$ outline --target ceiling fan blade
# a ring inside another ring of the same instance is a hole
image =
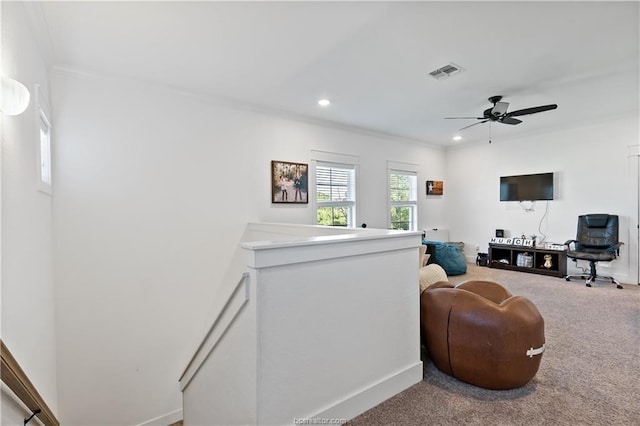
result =
[[[483,117],[444,117],[444,119],[478,119],[480,120],[485,118]]]
[[[506,124],[514,125],[519,124],[523,121],[520,120],[509,116],[506,116],[498,120],[500,122]]]
[[[478,122],[472,124],[459,129],[459,131],[463,130],[476,125],[484,123],[490,120],[487,119],[485,120]]]
[[[552,110],[557,108],[557,104],[551,104],[547,105],[522,109],[507,113],[505,117],[510,117],[526,115]]]

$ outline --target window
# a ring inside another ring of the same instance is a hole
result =
[[[51,128],[51,124],[49,120],[49,110],[48,103],[42,93],[40,85],[36,85],[35,94],[36,105],[37,145],[37,189],[47,194],[52,194],[52,189]]]
[[[417,175],[413,172],[393,170],[389,170],[389,188],[390,210],[390,228],[404,230],[417,230]]]
[[[351,227],[355,226],[356,187],[355,183],[356,179],[355,168],[353,165],[318,162],[316,166],[315,177],[316,175],[316,192],[317,222],[320,225],[339,226]]]
[[[51,185],[51,144],[50,133],[51,127],[49,122],[43,111],[40,109],[40,120],[39,124],[40,130],[40,183],[50,187]]]

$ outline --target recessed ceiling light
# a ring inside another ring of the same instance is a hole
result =
[[[459,135],[455,135],[453,138],[454,141],[460,141],[462,138],[463,137]]]
[[[320,99],[318,102],[319,105],[325,107],[330,105],[331,103],[331,101],[327,99]]]

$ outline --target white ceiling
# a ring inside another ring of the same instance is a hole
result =
[[[45,2],[40,5],[51,41],[54,65],[81,71],[141,80],[206,95],[446,146],[453,144],[452,135],[475,120],[444,120],[448,116],[479,116],[490,106],[487,97],[502,94],[512,110],[557,102],[558,110],[523,117],[520,125],[491,124],[492,139],[509,138],[639,112],[639,10],[637,2],[471,2],[214,2]],[[463,68],[464,72],[441,81],[430,78],[428,72],[452,62]],[[479,124],[461,132],[464,142],[488,139],[489,124]],[[334,102],[329,108],[320,108],[315,102],[325,96]]]

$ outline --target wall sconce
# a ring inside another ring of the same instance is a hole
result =
[[[27,88],[20,82],[14,79],[8,77],[2,76],[0,103],[0,110],[4,115],[13,116],[23,113],[28,107],[30,99],[30,94]]]

